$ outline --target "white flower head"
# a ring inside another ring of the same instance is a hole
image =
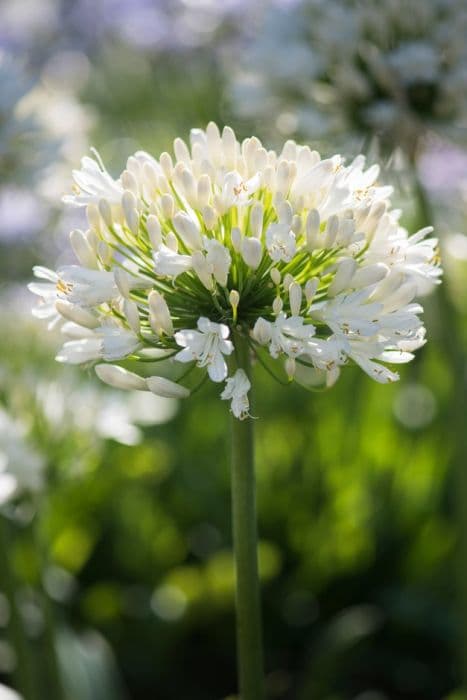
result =
[[[78,365],[97,363],[97,376],[114,386],[178,398],[188,396],[193,388],[191,370],[197,366],[216,384],[229,377],[221,398],[231,400],[233,416],[247,417],[249,378],[238,363],[240,343],[261,361],[266,353],[286,370],[288,377],[311,387],[305,372],[325,375],[328,387],[334,383],[345,365],[356,364],[379,383],[398,378],[386,365],[406,361],[426,341],[417,297],[433,288],[440,278],[436,239],[430,237],[431,227],[411,235],[399,222],[399,213],[391,209],[391,189],[377,183],[378,166],[365,167],[365,158],[359,155],[348,166],[339,154],[323,160],[318,153],[289,139],[280,153],[265,149],[256,136],[238,142],[232,129],[211,124],[204,130],[193,130],[189,145],[180,139],[174,141],[175,158],[164,152],[158,161],[142,151],[127,159],[127,168],[114,179],[99,161],[86,160],[75,178],[81,188],[72,204],[87,204],[88,230],[72,232],[71,243],[80,264],[63,266],[57,272],[41,267],[34,269],[38,280],[29,287],[43,302],[34,312],[54,325],[61,321],[66,340],[56,359]],[[171,361],[170,379],[157,373],[146,379],[117,364],[122,360]]]

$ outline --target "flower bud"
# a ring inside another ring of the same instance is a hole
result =
[[[292,357],[288,357],[285,362],[285,370],[287,374],[289,380],[292,380],[294,378],[296,370],[296,362],[295,358]]]
[[[109,245],[103,241],[99,241],[97,247],[97,253],[100,259],[104,265],[109,265],[112,260],[113,252]]]
[[[121,268],[115,268],[114,273],[115,282],[121,294],[124,298],[128,298],[130,293],[129,277],[127,272]]]
[[[240,252],[240,250],[242,246],[242,238],[243,238],[240,230],[238,227],[234,227],[231,231],[231,242],[233,247],[236,252]]]
[[[173,197],[169,194],[163,194],[160,200],[160,204],[163,216],[167,219],[172,219],[175,209],[175,205]]]
[[[281,275],[278,269],[276,268],[272,268],[270,272],[270,276],[272,281],[276,286],[280,285],[281,281]]]
[[[188,202],[192,207],[196,206],[197,202],[197,184],[193,175],[188,169],[184,168],[181,174],[181,181],[184,193],[186,198]]]
[[[307,281],[305,285],[305,295],[307,303],[310,304],[318,288],[319,284],[319,279],[315,277]]]
[[[181,138],[177,137],[174,141],[173,146],[175,155],[177,160],[185,163],[190,164],[191,160],[189,150],[186,144]]]
[[[141,329],[140,328],[140,323],[139,312],[137,304],[133,300],[125,299],[123,303],[123,311],[126,318],[130,327],[135,334],[139,334]]]
[[[81,265],[89,268],[96,269],[97,265],[96,256],[94,251],[91,247],[85,235],[82,231],[76,229],[71,232],[70,236],[70,240],[73,250]]]
[[[101,381],[115,388],[127,390],[147,390],[146,382],[144,378],[117,365],[107,364],[102,363],[95,366],[95,372]]]
[[[133,173],[126,169],[121,176],[121,181],[123,186],[125,190],[132,192],[130,193],[138,194],[138,184],[136,179]]]
[[[289,287],[289,298],[291,313],[294,317],[295,316],[299,315],[300,311],[302,296],[302,290],[300,285],[296,282],[292,282]]]
[[[324,243],[324,248],[332,248],[335,242],[339,227],[339,220],[337,216],[333,214],[328,220],[326,225]]]
[[[178,245],[178,240],[174,232],[170,230],[166,237],[165,243],[168,248],[174,252],[178,252],[179,244]]]
[[[202,239],[199,226],[187,213],[179,211],[173,218],[173,224],[176,230],[186,247],[190,250],[202,250]]]
[[[237,313],[238,305],[240,300],[240,296],[237,290],[231,290],[229,296],[229,301],[232,308],[234,321],[236,321],[237,317]]]
[[[263,207],[262,202],[257,201],[252,207],[250,214],[250,227],[252,235],[255,238],[260,239],[262,234],[263,226]]]
[[[387,276],[389,272],[388,266],[383,263],[376,263],[358,269],[353,276],[350,283],[350,286],[356,289],[363,288],[379,282]]]
[[[66,319],[80,325],[90,329],[96,328],[100,325],[100,321],[89,311],[79,306],[70,303],[64,300],[57,300],[55,304],[56,310]]]
[[[267,321],[263,317],[258,318],[252,331],[252,335],[255,340],[261,345],[266,345],[271,339],[271,324]]]
[[[288,290],[291,284],[295,281],[293,276],[289,273],[286,273],[285,277],[284,275],[283,286],[285,290]]]
[[[148,234],[152,246],[156,251],[162,244],[162,238],[161,227],[158,218],[152,214],[147,217],[146,225]]]
[[[87,205],[86,210],[86,215],[91,229],[100,233],[101,229],[101,219],[97,205],[91,203]]]
[[[306,222],[306,240],[307,250],[311,252],[322,247],[322,244],[320,238],[320,217],[318,211],[315,209],[309,211]]]
[[[349,286],[350,281],[356,270],[357,264],[353,258],[344,258],[338,265],[337,271],[328,289],[328,295],[332,297],[336,295]]]
[[[241,253],[242,257],[246,264],[254,270],[258,268],[261,262],[263,251],[262,244],[258,239],[249,237],[251,238],[244,238],[242,242]]]
[[[163,171],[166,178],[171,179],[173,171],[173,162],[171,156],[167,152],[163,152],[160,156],[159,163]]]
[[[98,205],[98,209],[101,216],[105,224],[110,228],[113,226],[111,210],[109,202],[105,199],[100,199]]]
[[[210,230],[214,229],[218,219],[217,215],[215,211],[212,206],[206,205],[202,210],[203,219],[207,230]]]
[[[209,175],[204,174],[198,179],[197,190],[197,206],[201,209],[209,204],[209,200],[211,195],[211,181]]]
[[[272,306],[274,314],[277,315],[282,311],[283,307],[283,302],[281,298],[280,297],[276,297],[273,302]]]
[[[166,378],[158,376],[153,376],[146,379],[146,386],[151,392],[161,397],[179,399],[186,398],[190,395],[190,391],[186,388]]]
[[[158,336],[165,334],[169,336],[173,336],[174,330],[169,308],[163,296],[158,291],[154,290],[149,293],[148,299],[150,312],[150,320],[151,326]]]

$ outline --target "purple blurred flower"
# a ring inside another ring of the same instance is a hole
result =
[[[467,151],[446,142],[438,141],[431,145],[419,158],[419,171],[420,177],[425,187],[434,193],[445,194],[452,193],[460,188],[461,184],[467,182]]]

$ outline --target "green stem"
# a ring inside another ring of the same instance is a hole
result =
[[[258,568],[254,457],[253,418],[248,418],[242,421],[232,416],[231,422],[232,442],[232,512],[236,581],[237,648],[240,696],[242,700],[260,700],[264,697],[261,618]],[[247,340],[239,334],[234,337],[237,367],[243,369],[250,377],[251,369],[250,351]]]
[[[34,676],[31,662],[30,647],[24,628],[22,617],[17,602],[17,588],[10,555],[11,545],[11,534],[8,520],[0,513],[0,587],[7,599],[9,607],[8,633],[16,656],[16,665],[14,674],[16,687],[25,700],[33,700],[35,696],[35,687]]]

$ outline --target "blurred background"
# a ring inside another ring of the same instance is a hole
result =
[[[467,518],[466,358],[467,282],[467,2],[457,0],[331,0],[0,0],[0,699],[14,700],[13,687],[28,700],[233,700],[236,686],[227,409],[207,389],[183,405],[153,396],[119,393],[98,383],[92,371],[63,367],[52,360],[59,340],[30,315],[35,299],[25,290],[34,264],[56,265],[69,261],[68,232],[79,224],[80,211],[65,210],[60,197],[71,188],[71,171],[91,146],[98,148],[111,173],[122,169],[128,155],[141,147],[157,155],[192,127],[204,127],[210,119],[233,126],[241,138],[256,133],[269,148],[294,137],[327,154],[339,152],[350,157],[360,152],[383,165],[381,179],[395,186],[394,202],[410,232],[432,222],[439,237],[445,274],[443,287],[424,302],[429,341],[396,385],[376,385],[357,369],[348,368],[331,392],[309,393],[296,386],[285,390],[256,368],[257,464],[260,555],[269,700],[459,700],[467,694]]]

